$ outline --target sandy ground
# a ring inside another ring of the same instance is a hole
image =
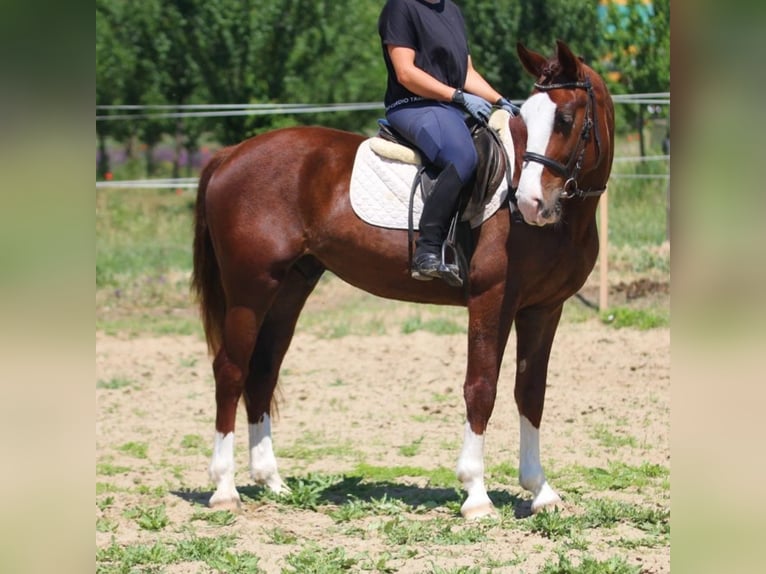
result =
[[[277,456],[281,449],[337,447],[308,460],[288,456],[279,458],[282,477],[301,476],[313,471],[336,474],[352,471],[361,461],[377,466],[454,467],[462,440],[464,409],[461,389],[465,363],[465,335],[437,335],[419,331],[408,335],[356,336],[328,339],[297,333],[283,366],[280,408],[273,430]],[[96,532],[97,547],[143,543],[177,536],[212,490],[207,475],[208,453],[181,448],[184,436],[203,436],[206,449],[212,445],[214,410],[213,381],[205,344],[196,337],[117,338],[96,333],[97,424],[96,431],[96,461],[130,470],[95,477],[115,489],[113,506],[96,512],[116,525],[112,532]],[[607,467],[613,460],[636,466],[647,463],[670,467],[669,429],[670,377],[669,329],[613,329],[595,320],[561,325],[552,352],[540,450],[545,468],[557,470],[573,465]],[[285,567],[284,557],[312,540],[327,549],[342,545],[348,554],[391,552],[378,537],[343,535],[324,512],[295,510],[274,504],[246,504],[235,523],[210,534],[233,533],[239,537],[235,549],[255,552],[266,572],[278,572]],[[486,542],[434,551],[425,549],[413,558],[391,559],[388,565],[403,573],[430,570],[434,563],[452,568],[523,556],[522,565],[498,570],[536,572],[562,545],[523,531],[496,530]],[[504,463],[518,465],[518,418],[513,400],[513,333],[501,378],[496,406],[487,435],[486,467]],[[601,559],[615,555],[626,557],[645,572],[669,572],[669,547],[626,549],[607,546],[606,538],[615,535],[589,532],[587,554]],[[172,525],[160,533],[142,530],[123,513],[135,504],[165,504]],[[589,494],[669,509],[669,494],[631,490]],[[236,455],[238,486],[253,485],[248,475],[244,408],[240,408]],[[593,435],[605,427],[615,435],[635,437],[635,445],[610,449]],[[265,532],[281,527],[297,536],[296,544],[274,545]],[[528,499],[529,495],[516,484],[488,483],[488,488]],[[147,501],[137,490],[161,486],[168,490],[160,499]],[[172,565],[173,572],[207,571],[200,562]],[[149,445],[144,459],[122,446],[132,442]],[[399,448],[420,441],[418,453],[406,457]],[[204,534],[205,522],[193,522],[199,534]],[[425,487],[423,478],[409,482]],[[110,381],[120,388],[104,388]],[[431,511],[443,516],[445,508]]]

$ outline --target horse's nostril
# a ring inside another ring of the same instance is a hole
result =
[[[544,204],[542,200],[540,199],[535,199],[537,210],[539,212],[543,211],[544,207]]]

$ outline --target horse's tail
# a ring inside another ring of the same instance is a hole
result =
[[[233,151],[234,145],[219,150],[204,167],[199,178],[195,210],[193,256],[193,270],[191,286],[198,302],[207,342],[209,352],[215,355],[222,344],[222,337],[225,312],[225,296],[220,277],[220,271],[207,224],[205,207],[207,186],[214,172]]]

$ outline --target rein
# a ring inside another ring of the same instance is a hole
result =
[[[535,88],[541,91],[548,91],[558,89],[585,89],[588,95],[585,118],[580,134],[577,146],[573,151],[566,165],[544,155],[527,151],[523,155],[523,160],[537,162],[550,169],[566,179],[562,199],[579,198],[598,196],[605,192],[607,188],[584,190],[580,188],[577,179],[581,170],[587,145],[591,138],[591,132],[595,132],[595,139],[598,159],[597,164],[601,157],[601,143],[597,123],[597,117],[593,113],[595,106],[595,97],[590,78],[586,76],[584,82],[572,82],[543,85],[535,82]]]

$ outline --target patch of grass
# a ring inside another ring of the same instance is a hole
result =
[[[99,380],[96,385],[96,388],[103,389],[111,390],[115,390],[127,387],[134,385],[134,381],[126,378],[120,377],[114,377],[108,380]]]
[[[591,437],[597,440],[601,446],[608,448],[619,448],[627,446],[634,448],[638,446],[638,442],[635,437],[615,434],[611,432],[607,426],[603,425],[600,425],[595,428],[591,434]]]
[[[593,487],[600,490],[620,490],[632,487],[640,488],[656,482],[656,479],[666,479],[669,475],[668,469],[659,465],[646,463],[639,466],[634,466],[619,462],[612,462],[606,469],[599,467],[590,468],[578,467],[587,482]]]
[[[275,451],[278,457],[290,458],[300,460],[306,464],[313,462],[332,456],[336,456],[344,458],[358,458],[362,455],[358,450],[354,449],[353,445],[349,442],[341,444],[327,444],[331,441],[319,433],[305,433],[291,445],[286,447],[280,447]]]
[[[199,435],[195,434],[187,434],[181,439],[180,446],[184,450],[184,454],[200,454],[208,457],[212,455],[212,451],[208,444],[208,442]]]
[[[114,504],[114,497],[112,496],[108,496],[103,499],[99,501],[96,502],[97,507],[102,511],[103,511]]]
[[[271,543],[278,545],[288,545],[297,543],[298,539],[296,535],[281,528],[276,527],[272,529],[265,531]]]
[[[398,516],[385,522],[378,527],[380,531],[390,544],[398,546],[416,544],[461,545],[474,544],[488,539],[486,532],[488,524],[468,524],[462,521],[439,518],[426,521],[417,521]]]
[[[327,513],[337,522],[345,522],[375,515],[398,515],[413,509],[403,502],[395,499],[389,499],[386,493],[381,498],[374,498],[368,501],[353,497],[348,501],[339,506],[337,509]]]
[[[538,574],[639,574],[641,571],[641,567],[629,565],[622,557],[615,556],[603,561],[586,556],[576,565],[564,554],[558,554],[558,562],[547,561]]]
[[[321,505],[328,504],[323,495],[329,489],[340,481],[341,477],[325,475],[317,473],[312,473],[304,477],[287,477],[286,482],[290,490],[288,493],[277,494],[268,489],[264,489],[261,494],[262,498],[273,500],[277,501],[282,504],[301,509],[315,510]]]
[[[109,476],[113,476],[128,473],[131,469],[130,467],[114,465],[110,463],[104,462],[106,463],[97,463],[96,468],[96,474],[99,475]],[[98,490],[98,485],[97,488],[97,493],[99,493]]]
[[[420,452],[422,443],[424,438],[423,435],[408,445],[403,445],[399,447],[399,453],[403,456],[407,457],[411,457],[415,456]]]
[[[192,521],[199,520],[204,521],[214,526],[228,526],[236,522],[237,516],[229,510],[219,510],[217,511],[198,511],[193,514],[190,520]]]
[[[437,565],[432,563],[431,574],[481,574],[482,570],[479,566],[462,566],[451,568],[443,568]]]
[[[134,520],[139,527],[145,530],[154,531],[163,530],[169,523],[164,504],[158,506],[145,508],[140,506],[125,512],[126,517]]]
[[[466,332],[466,327],[452,320],[439,317],[423,320],[420,315],[416,315],[407,319],[402,325],[401,332],[405,334],[410,334],[417,331],[424,331],[438,335],[444,335],[461,334]]]
[[[335,574],[339,572],[349,571],[357,564],[358,560],[347,556],[343,548],[324,549],[314,543],[312,543],[297,553],[287,555],[285,559],[290,568],[282,571],[286,573],[304,574],[305,573],[320,574]]]
[[[639,309],[631,309],[623,307],[618,307],[600,313],[601,320],[604,324],[619,328],[631,327],[643,330],[647,330],[655,328],[668,326],[670,322],[669,315],[658,311]]]
[[[118,450],[131,456],[135,458],[145,459],[149,456],[147,454],[148,450],[148,444],[140,442],[135,442],[131,441],[124,444],[118,447]]]
[[[545,509],[534,515],[526,524],[530,530],[552,540],[557,540],[563,538],[571,538],[578,533],[580,527],[577,517],[573,516],[564,516],[557,508],[552,511]]]
[[[112,520],[105,518],[101,517],[96,519],[96,532],[115,532],[118,528],[118,524]]]
[[[118,573],[156,571],[164,571],[164,566],[188,562],[203,562],[215,571],[236,574],[257,574],[263,571],[259,567],[259,557],[249,552],[234,553],[231,549],[235,542],[235,538],[229,534],[215,538],[195,537],[177,542],[165,542],[159,541],[151,545],[142,544],[121,546],[113,542],[110,546],[96,551],[96,569],[98,573]]]
[[[457,486],[457,480],[454,470],[443,467],[439,467],[435,469],[426,469],[421,467],[409,466],[375,466],[364,463],[360,463],[353,472],[369,480],[390,482],[403,477],[424,477],[428,479],[430,485],[437,486]]]

